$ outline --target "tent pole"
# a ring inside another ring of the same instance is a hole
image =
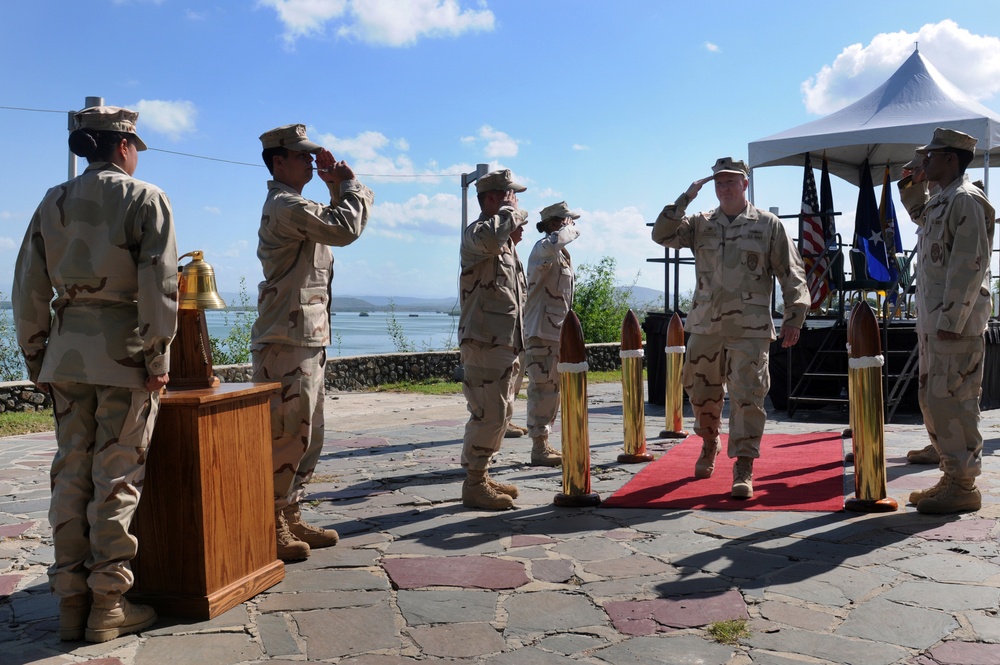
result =
[[[988,198],[989,195],[989,177],[990,157],[988,149],[987,151],[984,151],[984,192]]]
[[[750,169],[749,178],[749,189],[748,187],[749,199],[751,205],[755,205],[754,192],[754,188],[753,169]]]

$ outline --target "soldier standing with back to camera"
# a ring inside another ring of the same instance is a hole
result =
[[[750,205],[746,198],[749,170],[745,163],[726,157],[718,159],[712,169],[713,175],[695,181],[674,203],[665,207],[655,222],[651,236],[656,243],[676,249],[687,247],[694,253],[697,282],[691,308],[685,322],[685,330],[690,333],[682,376],[695,416],[695,433],[703,439],[702,453],[695,465],[695,478],[707,478],[713,475],[716,457],[721,448],[719,435],[725,388],[729,391],[731,413],[727,456],[737,459],[733,467],[732,498],[753,497],[752,473],[754,459],[760,456],[760,444],[766,420],[764,401],[770,386],[768,352],[775,333],[771,310],[772,278],[779,280],[785,308],[779,338],[786,349],[797,343],[810,301],[801,257],[777,216]],[[686,210],[704,184],[713,180],[720,206],[712,211],[687,215]]]
[[[918,399],[932,447],[943,475],[934,487],[911,493],[909,499],[921,513],[943,514],[981,509],[981,498],[975,479],[981,473],[983,440],[978,426],[985,351],[984,333],[991,312],[990,261],[994,235],[995,210],[981,189],[970,183],[965,171],[975,155],[976,138],[951,129],[937,128],[930,143],[917,150],[923,157],[921,168],[898,182],[900,197],[912,220],[919,226],[916,283],[919,372]],[[939,189],[931,196],[928,184]]]
[[[330,303],[334,261],[330,246],[344,247],[356,241],[365,228],[373,201],[373,192],[356,180],[352,168],[306,137],[305,125],[295,124],[276,128],[261,135],[263,161],[272,174],[259,228],[258,254],[265,279],[259,284],[258,317],[252,328],[253,381],[280,381],[280,393],[271,397],[271,424],[277,557],[288,562],[309,557],[310,549],[332,546],[338,542],[338,532],[302,522],[300,505],[323,448],[326,347],[330,344]],[[313,152],[316,156],[316,170],[329,189],[330,204],[322,204],[303,198],[302,191],[313,175]]]
[[[514,181],[510,170],[498,170],[481,177],[476,183],[481,215],[464,230],[461,242],[460,313],[458,335],[464,372],[463,389],[470,416],[465,428],[461,463],[468,473],[462,489],[462,504],[470,509],[501,510],[512,508],[519,491],[514,485],[501,483],[489,477],[488,469],[492,456],[499,451],[513,410],[515,377],[522,371],[519,355],[524,349],[523,312],[526,289],[524,273],[514,245],[521,239],[528,212],[518,208],[517,194],[527,189]]]
[[[89,161],[82,175],[49,190],[30,221],[17,261],[13,291],[13,309],[17,336],[31,381],[52,395],[58,446],[51,467],[50,520],[55,559],[48,572],[50,588],[60,601],[59,632],[61,639],[102,642],[145,629],[157,620],[152,607],[132,604],[123,596],[135,582],[129,562],[137,553],[138,541],[129,531],[140,498],[147,451],[159,406],[159,390],[169,383],[169,348],[177,323],[177,254],[171,204],[162,189],[133,177],[144,143],[136,133],[137,112],[113,106],[96,106],[75,113],[69,148]]]

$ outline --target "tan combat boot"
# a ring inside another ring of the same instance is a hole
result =
[[[310,548],[322,548],[336,545],[339,540],[339,535],[336,530],[317,527],[302,521],[299,503],[287,505],[284,512],[290,533],[298,540],[308,544]]]
[[[703,442],[701,454],[695,465],[695,477],[699,479],[706,479],[711,477],[714,471],[716,458],[721,450],[721,441],[717,438],[713,440],[704,440]]]
[[[947,486],[951,483],[951,476],[944,474],[942,476],[934,486],[921,490],[916,490],[910,493],[909,498],[909,502],[914,505],[918,505],[921,500],[935,496]]]
[[[561,453],[553,448],[549,445],[547,436],[541,436],[532,438],[533,444],[530,459],[531,465],[536,466],[544,466],[553,467],[560,466],[562,462],[562,458]]]
[[[508,422],[504,437],[505,438],[519,438],[527,434],[528,430],[512,422]]]
[[[310,550],[310,546],[306,543],[298,539],[291,533],[283,510],[275,510],[275,519],[277,550],[277,558],[286,562],[303,560],[309,557]]]
[[[486,477],[486,483],[492,487],[497,493],[509,495],[513,500],[519,497],[519,490],[515,485],[498,481],[490,476],[487,471]]]
[[[940,463],[940,457],[937,451],[931,443],[919,450],[911,450],[907,452],[907,461],[911,464],[932,464],[936,465]]]
[[[921,500],[917,505],[917,511],[926,514],[947,514],[970,511],[978,511],[981,507],[982,501],[980,491],[976,488],[974,479],[964,479],[952,478],[948,484],[933,496]]]
[[[731,494],[732,498],[749,499],[753,497],[752,473],[753,467],[753,458],[749,457],[738,457],[733,467],[733,482],[731,490]]]
[[[60,598],[59,609],[59,636],[62,641],[78,641],[83,640],[91,607],[91,593],[86,593]]]
[[[149,606],[131,603],[119,593],[104,595],[94,593],[92,606],[87,623],[85,637],[88,642],[101,643],[125,635],[139,632],[153,625],[157,619],[155,611]]]
[[[467,473],[467,477],[463,484],[462,491],[462,502],[465,507],[486,510],[504,510],[513,508],[513,498],[506,494],[500,493],[491,485],[487,481],[487,475],[485,471],[476,471],[469,469]]]

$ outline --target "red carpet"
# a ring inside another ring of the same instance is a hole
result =
[[[764,434],[760,457],[754,461],[753,496],[749,501],[730,498],[733,460],[726,455],[727,435],[722,435],[722,451],[717,458],[715,471],[711,479],[694,479],[694,465],[700,454],[702,441],[699,437],[691,436],[648,465],[623,487],[601,504],[605,507],[639,508],[810,511],[841,511],[844,503],[843,446],[840,433],[823,432],[801,435]]]

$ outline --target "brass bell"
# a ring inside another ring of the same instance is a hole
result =
[[[203,260],[203,251],[197,250],[181,255],[179,259],[191,257],[192,261],[188,264],[183,266],[178,276],[178,309],[226,309],[226,304],[217,291],[214,268]]]

